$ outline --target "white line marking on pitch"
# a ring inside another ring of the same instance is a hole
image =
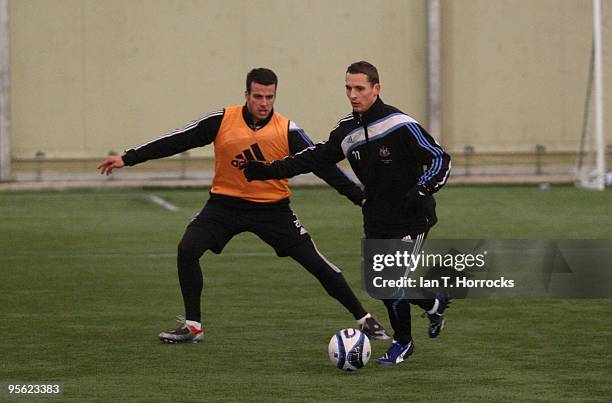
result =
[[[179,209],[178,207],[174,205],[162,198],[153,194],[151,194],[147,196],[147,200],[148,200],[170,211],[178,211]]]

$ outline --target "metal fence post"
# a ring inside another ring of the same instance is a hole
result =
[[[471,164],[471,158],[474,154],[475,153],[474,148],[473,146],[465,146],[464,150],[465,162],[465,176],[470,176],[471,174],[470,170]]]
[[[545,146],[537,144],[535,148],[536,162],[535,160],[536,167],[535,174],[538,175],[542,175],[543,172],[542,167],[542,156],[546,153],[546,149]]]
[[[42,173],[43,163],[45,159],[45,153],[42,151],[37,151],[35,155],[36,163],[36,181],[42,181]]]

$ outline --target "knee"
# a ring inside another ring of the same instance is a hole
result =
[[[191,262],[199,260],[201,253],[197,249],[193,242],[190,242],[184,239],[178,244],[177,252],[177,256],[179,263],[184,262]]]

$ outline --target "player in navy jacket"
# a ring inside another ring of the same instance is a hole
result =
[[[332,130],[328,140],[314,145],[294,155],[268,164],[249,162],[245,165],[244,173],[248,180],[260,180],[285,178],[312,171],[318,167],[337,163],[346,157],[357,176],[364,186],[366,200],[363,209],[365,235],[367,239],[405,239],[414,242],[413,253],[418,253],[428,231],[436,222],[434,194],[446,183],[450,170],[450,157],[416,120],[392,106],[386,104],[379,98],[380,86],[377,69],[369,62],[355,62],[348,67],[346,77],[346,92],[353,109],[352,113],[342,118]],[[430,299],[384,299],[395,334],[393,343],[385,355],[377,361],[381,364],[398,364],[410,355],[414,348],[411,333],[410,301],[425,310],[430,320],[429,337],[437,337],[444,325],[443,312],[449,302],[447,295],[440,292]]]

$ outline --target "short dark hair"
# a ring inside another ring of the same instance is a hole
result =
[[[379,75],[377,70],[375,66],[370,63],[366,61],[357,61],[359,62],[352,63],[347,69],[346,73],[355,74],[364,74],[367,76],[368,80],[371,84],[379,84]]]
[[[246,81],[246,91],[250,93],[251,87],[251,83],[255,82],[262,85],[278,85],[278,79],[276,75],[272,70],[265,68],[254,68],[247,74]]]

